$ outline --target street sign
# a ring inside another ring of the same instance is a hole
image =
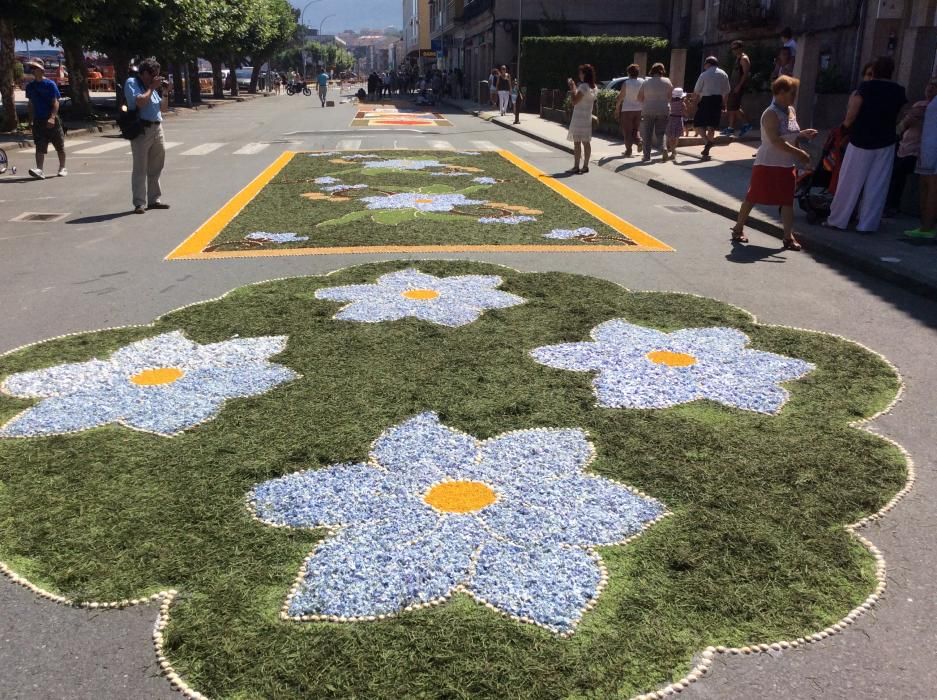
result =
[[[422,49],[419,53],[420,57],[427,58],[437,58],[437,52],[433,50]]]

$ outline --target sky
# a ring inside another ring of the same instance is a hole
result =
[[[402,21],[402,0],[320,0],[309,5],[305,12],[304,21],[307,26],[317,29],[321,21],[328,15],[336,15],[327,19],[322,28],[323,34],[338,33],[346,29],[358,30],[364,27],[371,28],[383,28],[389,26],[401,27]],[[291,4],[301,10],[309,0],[290,0]]]
[[[323,34],[338,33],[346,29],[358,30],[363,27],[372,28],[383,28],[389,26],[400,27],[402,23],[402,0],[320,0],[309,5],[305,12],[304,20],[308,27],[317,28],[324,18],[325,22],[322,26]],[[291,4],[301,10],[309,0],[290,0]],[[47,48],[39,42],[30,42],[30,48]],[[17,41],[16,50],[20,51],[25,50],[26,44]],[[326,19],[327,15],[336,15]]]

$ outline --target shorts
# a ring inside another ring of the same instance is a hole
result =
[[[32,133],[37,154],[43,155],[47,153],[49,143],[51,143],[56,151],[60,152],[64,151],[64,134],[61,119],[56,116],[56,124],[52,127],[48,127],[46,118],[40,121],[33,122]]]
[[[695,115],[694,124],[695,128],[718,128],[721,120],[722,106],[722,97],[719,95],[709,95],[701,98]]]
[[[726,99],[726,109],[728,112],[739,111],[742,107],[742,93],[730,92]]]

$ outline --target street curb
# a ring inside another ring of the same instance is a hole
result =
[[[869,275],[886,281],[900,288],[932,299],[937,297],[937,284],[929,280],[920,278],[911,273],[899,272],[875,259],[857,255],[815,238],[809,232],[800,230],[797,235],[805,250],[843,264]],[[623,175],[630,180],[641,183],[675,198],[682,200],[735,222],[739,210],[676,187],[656,178],[644,180]],[[568,153],[573,153],[573,148],[567,145],[525,130],[515,125],[492,118],[487,121]],[[753,215],[749,219],[747,227],[783,240],[783,229],[775,223]],[[480,117],[479,111],[475,110],[473,114]]]

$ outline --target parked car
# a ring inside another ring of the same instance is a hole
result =
[[[236,69],[235,73],[239,90],[246,90],[249,88],[253,71],[253,67],[244,67]]]
[[[600,88],[603,90],[609,90],[620,91],[622,83],[627,79],[627,75],[623,77],[619,77],[600,84]]]

